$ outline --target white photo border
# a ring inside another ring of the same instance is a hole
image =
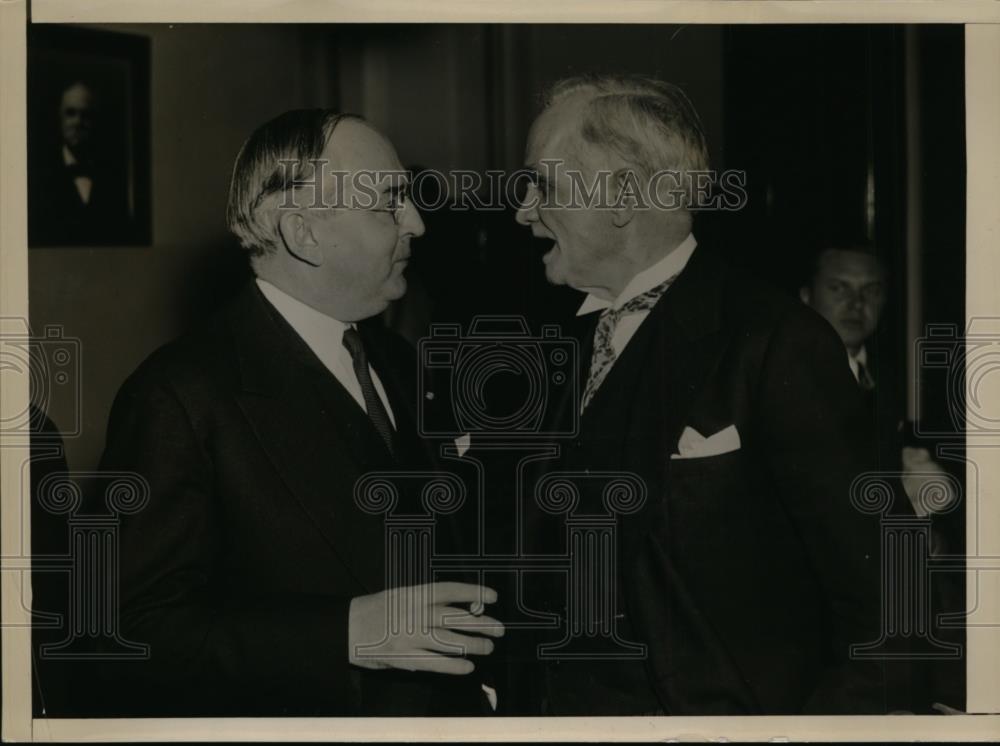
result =
[[[423,2],[360,0],[157,0],[156,4],[122,0],[34,0],[29,11],[33,23],[376,22],[623,23],[965,23],[967,174],[967,319],[1000,316],[996,279],[1000,273],[1000,79],[1000,3],[989,0],[801,0],[693,2],[689,0],[625,0],[615,3],[582,0],[544,6],[536,0]],[[2,738],[11,741],[438,741],[512,741],[781,740],[844,741],[889,740],[992,741],[1000,737],[1000,623],[968,627],[968,710],[975,714],[951,716],[502,718],[450,718],[32,719],[30,625],[20,601],[30,547],[22,545],[21,520],[0,522],[2,613]],[[27,0],[0,0],[0,318],[28,317],[25,87]],[[977,468],[980,491],[978,513],[968,515],[967,535],[979,558],[1000,559],[1000,531],[983,535],[976,526],[1000,526],[1000,439],[968,443],[969,469]],[[20,477],[28,445],[0,448],[0,483],[4,518],[20,516],[29,498]],[[976,614],[985,620],[1000,618],[1000,572],[968,572],[968,597],[977,601]],[[0,390],[0,418],[27,408],[28,378],[4,373]],[[989,402],[1000,402],[1000,382],[995,375],[978,394]]]

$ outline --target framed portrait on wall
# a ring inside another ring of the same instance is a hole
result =
[[[55,25],[31,25],[28,30],[27,91],[28,103],[28,242],[30,247],[111,246],[147,246],[151,240],[149,103],[150,45],[146,36]]]

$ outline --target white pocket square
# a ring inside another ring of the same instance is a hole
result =
[[[739,434],[735,425],[731,425],[706,438],[691,427],[685,427],[678,443],[678,453],[671,454],[670,459],[682,459],[701,458],[725,454],[740,449],[741,445]]]

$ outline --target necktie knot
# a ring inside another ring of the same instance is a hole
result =
[[[617,308],[607,308],[602,315],[602,322],[606,323],[610,322],[612,329],[625,316],[635,313],[649,311],[675,280],[677,275],[674,275],[650,289],[632,298]]]
[[[343,346],[348,349],[353,361],[357,361],[360,358],[367,361],[362,340],[358,330],[352,327],[349,327],[343,331]]]
[[[862,361],[858,360],[857,362],[858,372],[858,385],[865,391],[870,391],[874,389],[875,383],[870,373],[865,365]]]
[[[612,340],[619,321],[628,314],[650,311],[678,276],[675,274],[652,288],[632,298],[617,308],[608,308],[603,311],[595,331],[594,347],[592,355],[590,372],[581,403],[581,411],[586,407],[606,376],[617,356]]]
[[[650,289],[634,297],[621,306],[619,310],[620,315],[625,315],[642,311],[647,311],[651,309],[674,281],[677,275],[674,275]]]

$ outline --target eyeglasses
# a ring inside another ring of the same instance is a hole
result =
[[[331,209],[340,209],[361,210],[369,212],[388,213],[391,217],[395,225],[399,225],[402,218],[402,212],[412,201],[406,189],[401,187],[388,190],[390,206],[386,207],[363,207],[350,205],[336,206]]]
[[[390,205],[387,207],[378,207],[368,208],[369,211],[374,212],[388,213],[392,218],[393,222],[398,226],[402,217],[402,212],[412,203],[409,194],[404,190],[392,190],[390,193]]]
[[[388,196],[389,205],[385,207],[333,204],[335,205],[323,205],[321,209],[361,210],[369,212],[388,213],[391,217],[395,225],[399,225],[402,218],[402,212],[412,201],[409,195],[406,185],[397,187],[391,187],[383,192]],[[288,189],[281,190],[265,189],[254,200],[252,208],[254,210],[262,203],[264,199],[278,191],[288,191]],[[293,200],[291,207],[299,207]],[[312,207],[319,207],[317,204]]]

